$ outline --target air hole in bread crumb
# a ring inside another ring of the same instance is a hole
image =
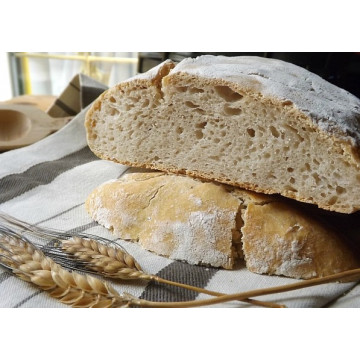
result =
[[[286,191],[293,192],[298,192],[296,191],[298,190],[293,187],[289,185],[287,185],[284,187]]]
[[[181,127],[177,127],[176,131],[178,135],[179,134],[182,134],[184,129]]]
[[[193,87],[189,89],[189,91],[191,94],[196,93],[203,93],[204,91],[204,90],[199,88]]]
[[[110,102],[115,103],[116,101],[116,100],[112,95],[109,99]]]
[[[202,139],[203,137],[204,136],[202,131],[200,130],[196,130],[195,133],[196,138],[198,139]]]
[[[337,202],[338,198],[335,196],[333,196],[328,202],[329,205],[333,205]]]
[[[190,101],[185,101],[185,105],[190,108],[197,108],[200,106],[198,105],[197,105]]]
[[[244,97],[240,94],[232,90],[230,87],[226,86],[216,86],[214,87],[217,94],[226,101],[229,102],[234,102],[239,100],[243,98]]]
[[[295,178],[291,177],[289,181],[292,185],[293,184],[295,183]]]
[[[337,186],[336,188],[336,192],[338,195],[342,194],[346,192],[346,189],[340,186]]]
[[[117,109],[113,108],[111,108],[110,113],[111,116],[113,116],[120,113],[119,112]]]
[[[290,173],[294,171],[294,169],[290,167],[288,167],[287,169],[288,173],[289,171]]]
[[[270,126],[270,130],[272,135],[276,138],[278,138],[280,135],[279,131],[273,126]]]
[[[177,89],[176,90],[179,92],[186,92],[188,88],[189,87],[183,86],[179,86],[175,88]]]
[[[136,105],[133,104],[125,104],[125,110],[128,111]]]
[[[321,180],[318,174],[317,173],[313,173],[312,176],[314,178],[316,185],[320,185],[319,184]]]
[[[239,108],[234,108],[230,107],[226,104],[225,103],[224,109],[224,113],[227,115],[233,116],[234,115],[238,115],[243,111]]]
[[[255,130],[251,128],[248,128],[247,130],[247,134],[248,133],[250,137],[255,137]]]
[[[143,103],[142,102],[142,107],[147,107],[149,105],[150,101],[149,99],[145,99]]]
[[[203,129],[206,127],[207,123],[208,122],[201,122],[203,123],[199,123],[195,125],[196,128]]]

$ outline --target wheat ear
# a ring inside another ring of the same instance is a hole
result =
[[[220,296],[225,294],[193,286],[164,279],[158,276],[144,272],[140,266],[131,255],[124,250],[104,245],[94,240],[81,238],[76,236],[70,239],[61,241],[62,249],[76,258],[82,261],[85,266],[91,270],[103,276],[108,278],[128,280],[137,279],[147,280],[184,288],[193,291],[213,296]],[[283,305],[279,305],[271,302],[265,302],[246,298],[241,300],[254,305],[273,308],[284,307]]]
[[[13,234],[8,235],[0,235],[0,262],[17,276],[22,279],[35,285],[45,291],[49,293],[49,295],[63,303],[75,307],[128,307],[134,298],[120,295],[119,293],[106,283],[90,275],[84,275],[74,272],[69,272],[56,263],[33,245],[22,238]]]

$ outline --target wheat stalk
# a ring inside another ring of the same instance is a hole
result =
[[[75,307],[128,307],[134,298],[120,295],[116,290],[106,283],[88,274],[84,275],[74,272],[69,272],[56,263],[33,245],[22,237],[12,234],[0,235],[0,262],[17,276],[22,279],[35,285],[45,291],[49,293],[49,295],[63,303]]]
[[[146,273],[143,270],[133,257],[121,248],[117,249],[100,243],[94,240],[81,238],[75,236],[67,240],[62,240],[61,245],[62,249],[76,258],[84,262],[86,267],[105,277],[116,279],[130,280],[133,279],[153,281],[174,286],[180,287],[197,292],[213,296],[220,296],[225,294],[185,284],[164,279],[158,276]],[[284,307],[284,306],[269,302],[264,302],[252,299],[244,299],[241,301],[264,307]]]
[[[288,285],[255,290],[227,295],[173,282],[145,273],[140,266],[124,249],[118,251],[125,253],[117,255],[118,250],[106,246],[99,249],[96,240],[92,243],[94,254],[99,259],[107,256],[122,262],[123,266],[108,267],[107,271],[115,278],[118,270],[127,267],[131,270],[121,271],[123,278],[133,279],[139,276],[146,280],[152,280],[186,288],[216,296],[216,298],[201,300],[177,302],[155,302],[139,299],[129,294],[119,295],[113,288],[97,279],[88,275],[86,276],[67,271],[44,254],[25,238],[9,228],[0,227],[0,263],[11,270],[22,279],[33,283],[45,290],[59,300],[72,306],[111,307],[119,306],[162,307],[191,307],[212,305],[236,300],[241,301],[251,301],[258,305],[278,307],[277,304],[261,302],[250,298],[260,296],[291,291],[333,282],[350,281],[358,281],[360,277],[360,269],[351,270],[323,277],[302,281]],[[69,248],[82,241],[68,234],[40,228],[20,221],[5,214],[0,213],[0,218],[23,231],[53,240],[57,240],[61,245],[62,241]],[[105,263],[100,261],[97,265],[96,271],[101,273],[101,269]],[[96,237],[103,244],[108,244],[112,241]],[[89,261],[83,253],[85,264]],[[117,243],[113,242],[115,246],[120,247]],[[5,234],[1,237],[1,231]]]
[[[239,301],[246,298],[282,293],[330,283],[339,282],[360,281],[360,268],[349,270],[335,274],[322,277],[323,278],[316,278],[307,280],[303,280],[296,283],[281,286],[252,290],[244,292],[219,296],[215,298],[202,300],[178,302],[156,302],[146,301],[139,299],[133,299],[132,304],[143,307],[166,308],[173,307],[180,308],[200,306],[207,306],[236,300]]]

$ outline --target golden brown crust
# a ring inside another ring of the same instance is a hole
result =
[[[236,234],[236,216],[241,205],[240,200],[232,196],[224,186],[211,183],[204,183],[184,176],[167,175],[157,172],[147,172],[143,173],[127,173],[120,180],[108,182],[94,190],[89,196],[86,202],[86,208],[94,220],[113,231],[119,237],[138,241],[141,246],[148,250],[173,259],[184,260],[193,264],[205,264],[228,269],[232,268],[236,256],[232,241]]]
[[[335,231],[319,221],[307,216],[304,212],[285,202],[272,202],[260,206],[250,203],[245,213],[244,219],[245,225],[242,229],[243,237],[243,250],[248,269],[254,272],[275,275],[281,275],[296,278],[306,279],[316,277],[321,277],[347,270],[356,268],[360,265],[358,260],[346,243]]]
[[[185,176],[138,170],[128,173],[119,179],[102,184],[90,194],[86,202],[86,208],[93,219],[112,231],[121,238],[137,241],[146,249],[161,255],[195,264],[204,264],[231,269],[243,252],[247,268],[252,272],[274,275],[281,275],[294,278],[307,278],[323,276],[354,268],[360,265],[358,260],[340,236],[317,218],[316,210],[312,209],[313,213],[307,213],[307,207],[300,208],[280,197],[261,194],[217,183],[198,180]]]

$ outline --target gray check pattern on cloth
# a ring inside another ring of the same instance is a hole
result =
[[[84,202],[93,189],[104,182],[121,176],[128,168],[122,165],[99,159],[88,149],[84,125],[84,119],[89,104],[107,88],[82,74],[74,78],[48,112],[52,116],[64,116],[77,114],[63,129],[32,145],[0,154],[0,211],[32,224],[64,231],[84,232],[114,239],[111,233],[93,221],[84,209]],[[233,293],[267,287],[284,285],[298,281],[282,277],[253,274],[242,266],[235,270],[224,270],[201,266],[195,266],[161,257],[144,250],[137,244],[118,239],[119,243],[137,260],[146,272],[171,280],[181,282],[219,292]],[[360,307],[360,286],[355,283],[321,285],[290,292],[259,297],[259,300],[276,302],[291,307]],[[67,307],[52,298],[46,293],[14,276],[0,266],[0,308],[35,307]],[[153,301],[182,301],[208,298],[208,296],[162,284],[126,282],[112,282],[113,287],[120,292],[124,291],[141,298]],[[225,304],[213,305],[215,307],[249,307],[253,305],[233,301]]]

